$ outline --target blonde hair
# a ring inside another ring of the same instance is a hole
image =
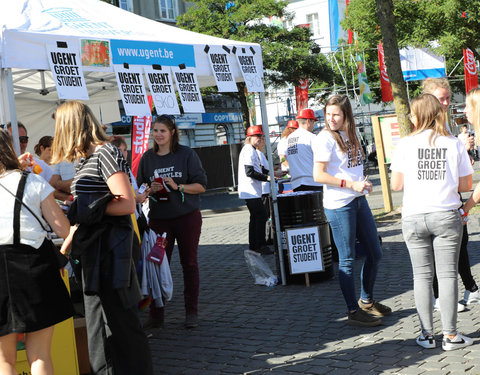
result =
[[[448,80],[445,78],[428,78],[423,81],[422,85],[422,89],[423,93],[432,94],[438,88],[442,88],[447,89],[451,91],[450,85]]]
[[[429,129],[434,130],[429,138],[429,146],[435,145],[435,141],[438,136],[451,136],[451,135],[446,128],[446,115],[441,104],[435,96],[431,94],[423,94],[412,100],[410,107],[411,108],[411,112],[416,118],[415,130],[410,135],[415,135]]]
[[[474,88],[467,93],[466,100],[467,104],[471,107],[473,111],[473,115],[472,124],[475,130],[475,134],[478,134],[480,131],[480,88]]]
[[[98,145],[107,141],[107,136],[99,123],[88,106],[81,102],[76,100],[71,100],[60,105],[57,109],[55,115],[56,122],[54,140],[52,146],[52,163],[55,164],[64,161],[72,162],[79,157],[86,157],[89,149],[92,144]]]

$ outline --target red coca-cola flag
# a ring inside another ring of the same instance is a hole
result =
[[[478,87],[478,79],[475,58],[473,52],[469,48],[463,49],[464,61],[465,83],[466,93],[468,93],[472,89]]]
[[[132,129],[132,172],[135,177],[137,176],[138,166],[141,158],[144,152],[148,151],[149,138],[152,118],[149,116],[140,117],[134,116],[133,120]],[[148,99],[150,107],[152,109],[153,101],[152,96],[148,94]]]
[[[393,95],[385,64],[384,59],[384,55],[383,46],[380,42],[377,47],[378,51],[379,66],[380,72],[381,89],[382,95],[382,102],[388,102],[393,101]]]
[[[308,106],[308,79],[301,79],[300,78],[299,83],[295,88],[296,102],[297,113],[302,109],[307,108]]]

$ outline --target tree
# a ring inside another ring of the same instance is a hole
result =
[[[408,46],[430,48],[440,55],[445,56],[447,72],[451,73],[462,56],[463,48],[470,48],[480,61],[480,56],[477,51],[480,46],[480,41],[478,37],[480,30],[480,0],[461,1],[455,0],[393,0],[398,46],[403,48]],[[376,0],[351,0],[346,19],[342,26],[355,30],[359,36],[360,47],[366,50],[376,47],[381,37],[378,28],[379,22],[376,12]],[[464,93],[465,88],[462,79],[452,83],[452,90]],[[412,83],[409,88],[414,89],[410,94],[414,96],[420,93],[419,84]],[[463,64],[457,67],[458,74],[463,74]],[[368,64],[376,64],[376,59],[372,59]],[[374,65],[373,70],[378,72],[378,67]]]
[[[283,87],[289,83],[297,86],[299,79],[309,78],[312,83],[320,84],[329,81],[333,75],[327,60],[320,52],[320,48],[311,40],[311,33],[308,28],[295,27],[291,30],[287,30],[280,21],[268,24],[262,21],[269,19],[287,20],[293,18],[286,11],[287,2],[282,0],[237,0],[233,1],[221,0],[193,0],[193,6],[188,9],[186,13],[178,17],[177,23],[179,27],[209,35],[230,39],[249,42],[255,42],[261,44],[263,57],[265,85],[274,88]],[[248,110],[244,90],[244,84],[239,84],[238,97],[241,103],[245,126],[248,127]]]
[[[395,19],[393,11],[393,0],[376,0],[377,8],[377,14],[380,26],[382,37],[384,51],[385,63],[388,73],[394,99],[394,103],[400,130],[402,136],[410,133],[412,128],[408,115],[410,111],[406,87],[402,72],[396,32]]]

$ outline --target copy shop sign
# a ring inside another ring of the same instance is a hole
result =
[[[46,45],[47,52],[49,63],[57,89],[58,97],[61,99],[72,99],[89,100],[88,93],[81,64],[80,53],[79,48],[73,48],[72,42],[58,41]]]
[[[293,229],[286,229],[287,245],[288,245],[291,273],[292,274],[307,273],[309,272],[324,271],[321,249],[321,243],[318,226],[311,226],[313,227],[308,227]]]

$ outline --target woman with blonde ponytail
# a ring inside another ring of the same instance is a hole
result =
[[[432,283],[435,269],[438,276],[440,309],[443,332],[442,349],[447,350],[455,350],[472,344],[472,339],[458,333],[456,325],[458,292],[457,277],[459,250],[462,238],[462,217],[463,211],[459,210],[462,205],[459,193],[471,190],[473,171],[468,154],[462,142],[450,134],[446,128],[446,115],[438,99],[430,94],[424,94],[412,100],[410,117],[415,129],[410,135],[402,138],[396,147],[391,167],[391,186],[394,191],[404,190],[402,213],[402,230],[412,263],[414,279],[414,296],[422,330],[416,341],[418,345],[426,349],[432,349],[436,346],[433,324],[433,296]]]

